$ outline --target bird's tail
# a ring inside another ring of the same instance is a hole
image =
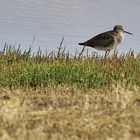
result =
[[[85,45],[85,42],[81,42],[83,43],[79,43],[79,45]]]

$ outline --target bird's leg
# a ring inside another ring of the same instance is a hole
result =
[[[106,60],[107,52],[106,50],[104,57],[103,64],[105,64]]]
[[[104,58],[106,58],[108,50],[107,52],[106,50]]]
[[[104,59],[106,62],[106,59],[110,52],[110,50],[107,50],[105,53]]]
[[[105,56],[106,58],[107,52],[106,50],[104,58]]]
[[[111,50],[107,50],[105,53],[105,57],[109,55],[110,51]]]
[[[79,54],[79,59],[85,50],[85,47],[87,46],[84,46]]]
[[[108,52],[107,55],[109,55],[110,51],[111,50],[106,51]]]

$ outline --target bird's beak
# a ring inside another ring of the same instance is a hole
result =
[[[124,30],[123,31],[123,32],[128,34],[133,35],[133,34]]]

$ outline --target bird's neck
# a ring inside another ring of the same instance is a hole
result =
[[[123,32],[118,32],[118,40],[117,38],[119,44],[120,43],[124,40],[124,37]]]

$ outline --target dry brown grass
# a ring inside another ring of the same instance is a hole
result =
[[[19,89],[12,90],[6,89],[1,89],[0,100],[0,139],[3,140],[61,140],[111,140],[139,140],[140,138],[140,93],[139,95],[140,90],[136,87],[131,87],[113,86],[109,89],[95,90],[82,91],[74,87],[66,86],[56,86],[58,87],[37,88],[36,90],[30,89],[25,90]]]

